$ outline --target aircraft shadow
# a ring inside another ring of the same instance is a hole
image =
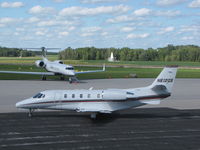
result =
[[[195,117],[198,116],[200,117],[200,113],[196,114],[192,112],[188,111],[184,112],[185,111],[175,110],[171,111],[171,108],[168,112],[168,109],[159,111],[158,109],[158,112],[155,108],[154,112],[151,112],[150,109],[148,114],[148,110],[147,108],[146,112],[139,112],[139,113],[135,111],[131,112],[126,112],[120,113],[120,112],[109,114],[97,114],[97,118],[95,119],[91,119],[89,113],[76,113],[58,112],[53,112],[55,113],[49,112],[38,112],[34,114],[33,113],[33,118],[44,118],[42,117],[49,118],[72,118],[70,119],[74,118],[81,119],[86,121],[89,120],[93,123],[98,124],[103,124],[111,122],[116,120],[127,119],[133,120],[138,119],[181,119],[185,118],[190,119],[195,116]]]

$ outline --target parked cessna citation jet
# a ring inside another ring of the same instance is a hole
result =
[[[32,97],[22,101],[16,103],[16,108],[22,108],[29,109],[29,115],[31,116],[32,111],[35,109],[45,109],[68,110],[74,110],[78,112],[91,112],[91,118],[96,118],[96,113],[110,113],[116,111],[141,106],[147,104],[160,104],[161,100],[170,96],[174,82],[177,70],[177,66],[171,66],[169,67],[165,67],[153,83],[149,86],[140,88],[126,89],[117,89],[95,90],[90,89],[88,90],[49,90],[41,92]]]
[[[71,83],[78,80],[76,77],[77,74],[83,74],[88,73],[101,72],[105,71],[105,65],[104,65],[102,70],[97,70],[85,71],[77,72],[75,71],[73,66],[69,65],[63,64],[63,62],[59,60],[53,61],[49,61],[46,57],[46,52],[45,47],[40,48],[42,49],[43,56],[41,57],[44,59],[40,60],[37,60],[35,63],[36,66],[39,67],[46,69],[49,72],[29,72],[11,71],[0,71],[0,73],[5,73],[22,74],[27,74],[38,75],[42,75],[42,80],[46,80],[46,76],[55,75],[59,75],[62,77],[59,79],[64,80],[64,76],[70,76],[69,80],[70,82]]]

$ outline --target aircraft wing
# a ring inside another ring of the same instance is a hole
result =
[[[88,70],[90,71],[85,71],[75,72],[75,74],[81,74],[90,73],[101,72],[105,71],[105,65],[104,63],[103,68],[102,70],[90,70],[92,71]]]
[[[52,72],[27,72],[13,71],[0,71],[0,73],[4,73],[13,74],[26,74],[39,75],[56,75]]]

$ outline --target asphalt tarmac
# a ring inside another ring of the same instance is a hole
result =
[[[36,112],[32,118],[28,118],[27,114],[23,113],[5,113],[0,114],[0,149],[5,150],[9,149],[18,150],[49,150],[53,149],[60,150],[92,150],[100,149],[117,150],[119,149],[124,150],[128,149],[133,150],[133,149],[140,150],[164,150],[162,149],[171,150],[200,150],[200,110],[179,110],[164,108],[145,108],[143,109],[135,109],[124,111],[119,114],[99,115],[96,121],[89,118],[89,114],[69,112]]]
[[[200,150],[200,98],[199,100],[200,79],[176,79],[173,91],[172,96],[166,99],[159,105],[147,105],[143,107],[119,112],[117,113],[106,115],[99,115],[97,120],[91,120],[88,113],[79,113],[68,111],[34,112],[33,117],[30,119],[25,111],[15,109],[15,103],[19,101],[32,96],[41,91],[52,89],[88,89],[93,86],[96,89],[119,88],[130,88],[147,86],[153,82],[153,79],[107,79],[105,80],[85,80],[84,83],[76,84],[69,84],[68,82],[58,81],[16,81],[14,80],[0,81],[0,149],[26,150],[33,149],[44,150],[48,149],[71,150],[116,149],[156,150],[167,149]]]

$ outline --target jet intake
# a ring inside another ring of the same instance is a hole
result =
[[[37,60],[35,63],[37,67],[43,67],[41,68],[45,67],[45,65],[44,61],[40,60]]]
[[[126,100],[127,96],[126,98],[126,91],[120,90],[104,90],[102,94],[102,100]]]

